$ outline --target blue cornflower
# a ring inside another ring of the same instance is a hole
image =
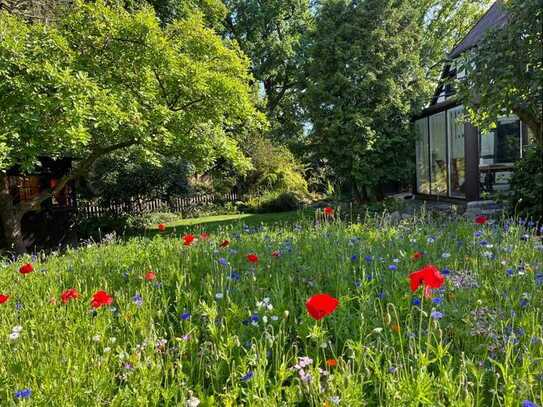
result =
[[[16,310],[18,311],[22,309],[23,308],[23,304],[20,302],[16,302]]]
[[[241,276],[240,277],[240,273],[233,271],[232,271],[229,276],[230,279],[235,281],[239,281]]]
[[[395,367],[391,367],[388,369],[389,373],[394,374],[396,373],[398,369]]]
[[[372,281],[373,277],[373,276],[371,273],[367,275],[366,278],[367,281]]]
[[[481,240],[480,243],[480,245],[484,247],[488,245],[488,241],[486,240]]]
[[[523,400],[521,403],[521,407],[538,407],[535,403],[529,400]]]
[[[388,266],[388,269],[392,271],[396,271],[398,269],[397,265],[393,264],[392,264]]]
[[[514,270],[510,268],[506,270],[507,275],[510,277],[512,277],[514,274]]]
[[[377,295],[378,298],[382,300],[385,298],[385,293],[382,291],[380,291]]]
[[[132,298],[133,303],[137,305],[139,307],[143,304],[143,300],[142,296],[138,293],[136,293]]]
[[[30,398],[32,393],[32,390],[28,388],[27,388],[20,390],[15,393],[15,397],[19,399],[23,399]]]
[[[254,314],[250,317],[250,321],[253,323],[259,322],[260,321],[260,317],[256,314]]]
[[[538,286],[542,286],[543,284],[543,273],[537,273],[535,276],[536,285]]]
[[[351,261],[355,262],[356,260],[357,262],[358,256],[356,255],[352,255],[351,257]]]
[[[520,300],[519,304],[521,308],[525,308],[527,307],[529,303],[528,299],[524,298]]]
[[[191,314],[187,312],[183,312],[185,313],[180,314],[180,319],[184,320],[185,321],[190,319],[191,318]]]
[[[254,372],[251,370],[249,370],[246,374],[242,376],[240,380],[243,382],[247,382],[248,381],[254,376]]]
[[[219,264],[221,264],[223,266],[227,266],[228,264],[228,260],[222,257],[218,259]]]
[[[356,280],[355,279],[354,284],[356,288],[360,288],[362,284],[360,280]]]
[[[443,300],[444,299],[440,297],[436,297],[432,299],[432,302],[437,305],[442,304]]]
[[[450,270],[446,267],[442,269],[441,272],[442,275],[448,275],[450,274]]]
[[[368,263],[370,263],[373,259],[374,258],[370,255],[368,255],[364,257],[365,261]]]
[[[482,231],[477,231],[474,233],[474,237],[478,238],[482,236]]]
[[[413,297],[411,301],[411,304],[417,306],[421,304],[421,300],[417,297]]]
[[[442,318],[443,318],[444,314],[442,312],[438,311],[432,311],[431,313],[431,317],[434,319],[438,320]]]

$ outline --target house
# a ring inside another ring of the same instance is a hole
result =
[[[53,248],[72,239],[72,225],[76,211],[76,199],[74,182],[69,182],[61,191],[42,203],[42,211],[26,213],[22,221],[22,228],[25,240],[28,246],[32,246],[38,243],[40,248]],[[40,164],[30,173],[21,173],[16,166],[8,170],[5,179],[8,190],[13,199],[14,203],[28,201],[47,189],[55,187],[58,180],[70,171],[72,166],[72,158],[53,159],[46,156],[39,159]],[[0,247],[4,246],[0,241]]]
[[[507,17],[501,2],[497,1],[486,13],[447,57],[441,80],[429,106],[413,119],[419,136],[416,147],[416,195],[425,199],[440,199],[454,201],[477,201],[508,190],[514,162],[521,158],[528,138],[528,127],[515,116],[502,117],[493,132],[483,134],[471,124],[460,120],[464,110],[462,105],[455,97],[454,90],[450,83],[451,78],[461,78],[459,58],[463,53],[477,46],[489,29],[504,27],[507,22]]]

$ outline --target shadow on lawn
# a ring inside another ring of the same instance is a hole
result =
[[[305,220],[310,220],[314,218],[314,209],[306,209],[297,211],[277,213],[261,214],[252,214],[222,215],[188,219],[177,221],[171,224],[166,224],[166,230],[160,233],[156,226],[146,229],[142,232],[138,233],[134,233],[135,236],[140,235],[151,238],[158,234],[165,236],[176,236],[188,233],[214,232],[220,228],[231,228],[241,227],[245,225],[252,227],[262,224],[270,225],[277,224],[293,224]]]

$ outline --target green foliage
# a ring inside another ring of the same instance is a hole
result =
[[[302,208],[306,201],[305,195],[295,192],[290,191],[282,192],[275,192],[271,191],[257,197],[250,198],[245,204],[246,209],[251,212],[268,213],[293,211]]]
[[[189,157],[197,168],[206,168],[222,155],[241,168],[249,169],[249,163],[240,152],[236,139],[224,130],[256,116],[250,97],[248,61],[234,44],[224,41],[204,25],[201,15],[195,14],[161,28],[150,8],[130,13],[119,7],[107,7],[100,1],[95,4],[77,3],[57,25],[29,24],[4,12],[0,16],[0,142],[3,147],[3,168],[18,164],[30,170],[38,155],[58,156],[66,155],[85,160],[101,155],[106,151],[136,145],[149,156],[161,152],[174,156]]]
[[[531,128],[536,143],[543,145],[543,89],[541,85],[543,81],[543,2],[539,0],[510,0],[505,2],[505,9],[508,14],[508,23],[504,28],[491,30],[477,47],[463,58],[462,66],[467,76],[458,82],[459,92],[468,113],[470,121],[480,128],[487,129],[495,126],[498,117],[504,114],[514,113]]]
[[[522,159],[516,162],[511,182],[512,195],[510,197],[510,207],[514,214],[526,218],[531,218],[535,220],[543,220],[543,147],[539,146],[534,146],[531,148],[526,149],[525,153]]]
[[[267,139],[260,137],[255,137],[251,142],[251,144],[245,147],[246,153],[251,159],[254,169],[248,173],[247,177],[244,183],[244,188],[250,192],[255,193],[266,191],[290,191],[302,193],[307,193],[307,183],[304,177],[301,166],[294,157],[292,153],[285,147],[275,145]]]
[[[112,160],[109,156],[98,160],[82,185],[79,192],[85,192],[90,198],[97,197],[103,202],[116,202],[129,201],[133,198],[140,197],[147,199],[167,199],[171,197],[186,194],[190,191],[189,178],[193,173],[192,167],[185,159],[162,157],[157,161],[149,161],[135,153],[119,156]]]
[[[264,109],[271,124],[270,137],[277,142],[285,143],[299,152],[304,143],[303,136],[303,113],[300,106],[299,97],[302,90],[301,80],[307,34],[311,28],[314,20],[310,8],[310,0],[225,0],[224,2],[228,9],[228,14],[224,24],[226,35],[233,38],[239,43],[242,50],[251,58],[253,74],[258,83],[260,93],[264,98]]]
[[[319,157],[333,168],[339,180],[353,186],[356,195],[362,198],[376,193],[380,184],[392,181],[409,181],[412,175],[414,150],[414,138],[409,124],[410,114],[420,96],[419,88],[423,75],[419,46],[422,33],[418,24],[417,11],[409,1],[367,1],[360,4],[341,0],[327,1],[320,10],[309,53],[305,99],[305,103],[312,126],[311,142]]]
[[[376,406],[518,406],[523,399],[541,405],[543,394],[540,379],[543,353],[541,307],[541,253],[539,237],[514,221],[507,232],[500,222],[495,227],[474,225],[473,220],[438,222],[422,215],[391,225],[385,217],[367,217],[364,224],[322,223],[315,227],[312,221],[293,217],[288,225],[257,222],[242,228],[248,217],[224,228],[208,224],[188,226],[181,233],[211,232],[208,241],[198,240],[187,248],[177,234],[150,232],[143,238],[89,245],[63,253],[1,263],[0,293],[12,297],[0,307],[2,362],[0,366],[0,397],[3,405],[60,406],[187,406],[191,396],[200,400],[200,406],[333,406],[331,399],[349,407]],[[434,302],[410,291],[407,275],[431,260],[439,269],[449,268],[443,292],[433,291]],[[323,291],[339,299],[337,311],[317,322],[310,318],[304,305],[309,297]],[[104,290],[113,297],[113,304],[92,312],[90,301],[97,290]],[[304,370],[312,379],[304,383],[294,367],[305,355],[313,360]],[[73,287],[81,296],[65,304],[60,301],[60,294]],[[35,272],[22,276],[17,270],[25,261],[33,261]],[[29,400],[16,400],[15,392],[27,388],[33,390]],[[245,256],[254,251],[259,257],[258,265],[249,264]],[[424,253],[424,259],[414,263],[411,256],[416,249]],[[150,269],[156,274],[156,281],[143,280]],[[217,247],[225,238],[231,242],[227,249]],[[432,311],[442,312],[441,320],[431,318]],[[17,325],[18,338],[7,339]],[[327,366],[326,359],[336,359],[337,366]],[[249,380],[241,380],[250,370],[255,374]],[[412,306],[413,296],[423,302]],[[481,239],[474,239],[474,233],[482,231]],[[275,249],[282,255],[271,256]],[[179,318],[186,312],[191,318]],[[495,256],[485,256],[490,249]]]

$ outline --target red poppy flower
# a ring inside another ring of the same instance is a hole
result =
[[[253,253],[246,255],[248,261],[251,263],[257,263],[259,259],[257,255]]]
[[[411,257],[412,260],[415,261],[416,261],[422,258],[425,255],[421,252],[417,251],[415,251],[413,255]]]
[[[72,288],[70,289],[68,289],[63,292],[60,297],[63,304],[67,304],[70,300],[74,300],[78,298],[79,298],[79,294],[76,289]]]
[[[228,246],[230,242],[227,240],[223,240],[219,246],[220,248],[224,248]]]
[[[331,207],[325,207],[324,210],[323,209],[325,215],[333,215],[334,213],[334,209]]]
[[[184,245],[186,246],[190,246],[193,242],[195,238],[194,235],[190,234],[183,236]]]
[[[487,217],[483,215],[478,215],[480,216],[476,216],[474,220],[476,224],[480,225],[484,225],[488,220],[488,218]]]
[[[1,294],[0,295],[0,304],[2,304],[8,301],[10,297],[9,295]]]
[[[91,306],[96,309],[101,307],[102,306],[107,305],[111,305],[113,301],[113,298],[106,293],[107,292],[100,290],[102,291],[97,291],[93,296],[91,303]]]
[[[202,232],[200,235],[200,239],[203,240],[207,240],[209,238],[209,234],[206,232]]]
[[[430,294],[430,289],[435,289],[440,288],[443,284],[445,280],[444,275],[443,277],[436,266],[432,265],[427,265],[415,272],[414,272],[409,275],[410,283],[410,289],[414,292],[418,289],[421,284],[423,284],[425,288],[424,291],[424,295],[429,298]]]
[[[154,272],[150,271],[145,274],[144,279],[147,281],[151,281],[155,279],[156,278],[156,274]]]
[[[160,223],[159,225],[158,223],[158,229],[160,232],[164,232],[166,229],[166,225],[164,223]]]
[[[26,274],[30,273],[34,270],[32,264],[30,263],[25,263],[27,264],[23,264],[19,269],[19,272],[22,274]]]
[[[339,301],[335,298],[327,294],[318,294],[309,298],[306,303],[306,307],[308,312],[313,319],[319,320],[333,313],[339,304]]]
[[[326,360],[326,365],[329,367],[333,367],[337,366],[337,360],[335,359],[330,359]]]

